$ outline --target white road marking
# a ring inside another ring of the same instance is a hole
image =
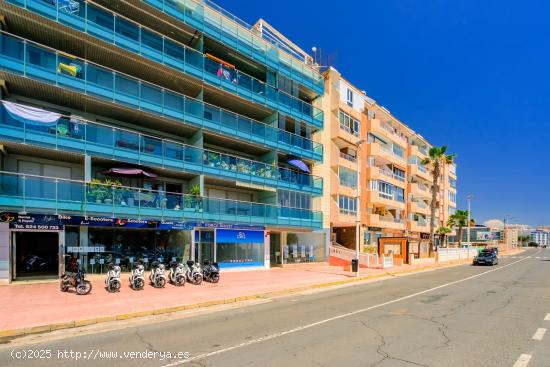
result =
[[[538,328],[532,338],[534,340],[542,340],[547,330],[546,328]]]
[[[523,259],[518,260],[494,269],[453,281],[405,296],[375,305],[339,315],[312,323],[304,325],[291,329],[244,342],[229,347],[216,350],[211,352],[200,354],[190,358],[179,360],[160,367],[173,367],[224,353],[244,347],[256,344],[311,328],[334,321],[352,316],[399,302],[447,287],[453,285],[458,284],[497,271],[501,270],[523,261],[527,260],[531,256],[528,256]]]
[[[544,319],[546,321],[550,321],[550,313],[547,313]]]
[[[528,364],[531,358],[531,355],[527,354],[521,354],[518,359],[514,364],[513,367],[526,367]]]

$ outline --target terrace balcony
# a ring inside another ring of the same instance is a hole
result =
[[[88,216],[126,217],[142,219],[152,219],[176,221],[213,221],[230,223],[318,229],[322,227],[322,212],[310,210],[276,206],[261,203],[226,200],[175,193],[165,192],[115,185],[110,185],[49,177],[22,174],[0,171],[0,207],[6,210],[31,211],[60,214],[74,214]]]
[[[203,102],[140,80],[84,60],[70,57],[56,50],[45,47],[18,37],[0,32],[0,70],[19,75],[39,83],[47,83],[74,93],[78,93],[119,106],[125,106],[149,114],[153,117],[161,116],[183,125],[205,130],[215,134],[227,136],[242,141],[278,150],[307,159],[322,160],[322,145],[300,136],[242,116]],[[23,87],[32,92],[35,88],[22,80]],[[8,83],[18,83],[8,76]]]
[[[322,194],[323,182],[322,178],[257,161],[195,147],[174,141],[89,121],[77,117],[60,116],[58,120],[50,124],[38,124],[10,114],[2,102],[0,105],[0,140],[33,145],[63,151],[67,151],[136,164],[154,167],[205,175],[257,185],[303,192],[318,195]]]

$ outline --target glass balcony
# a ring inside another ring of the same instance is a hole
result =
[[[322,228],[322,212],[304,209],[282,207],[258,203],[219,199],[128,187],[118,185],[114,186],[95,183],[5,172],[0,172],[0,207],[11,210],[36,211],[52,213],[76,213],[80,215],[93,215],[115,217],[124,217],[187,221],[190,220],[263,225],[275,225],[314,228]]]
[[[207,57],[201,53],[180,43],[176,42],[142,26],[97,6],[84,1],[74,1],[58,2],[47,0],[10,0],[13,2],[56,21],[126,50],[190,75],[225,90],[257,103],[263,104],[277,110],[314,125],[319,128],[323,128],[323,112],[310,104],[283,92],[263,82],[237,70],[229,68]]]
[[[60,52],[0,31],[0,68],[33,79],[118,104],[123,105],[145,112],[161,116],[220,134],[251,142],[271,148],[281,150],[300,157],[316,160],[322,160],[322,145],[305,138],[225,110],[203,102],[86,61],[78,58],[74,58]]]
[[[289,189],[318,195],[322,194],[322,178],[284,168],[191,146],[172,141],[92,122],[73,117],[61,116],[58,121],[46,125],[11,116],[0,102],[0,137],[22,143],[75,152],[154,167],[158,167],[223,178],[261,185],[271,186],[278,189]]]
[[[143,0],[149,5],[178,20],[183,22],[247,56],[291,78],[295,81],[314,91],[319,95],[324,95],[324,80],[321,74],[300,60],[303,56],[291,55],[280,47],[277,42],[271,42],[261,37],[255,32],[251,31],[251,26],[210,1],[184,0]]]

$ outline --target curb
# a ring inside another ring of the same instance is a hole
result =
[[[108,316],[79,320],[41,325],[16,329],[0,330],[0,338],[10,338],[42,333],[114,321],[118,321],[149,316],[166,314],[178,312],[186,310],[205,308],[219,305],[235,303],[248,300],[261,299],[265,299],[284,296],[309,290],[325,288],[371,280],[388,277],[400,276],[427,271],[433,271],[446,268],[463,265],[470,262],[471,260],[466,261],[459,261],[440,264],[435,265],[395,272],[387,271],[383,273],[352,278],[285,289],[251,295],[235,297],[192,304],[162,308],[158,309],[132,312],[119,314],[112,316]],[[519,252],[514,254],[505,254],[501,256],[510,256],[519,254]]]

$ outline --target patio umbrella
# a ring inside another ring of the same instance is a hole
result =
[[[156,178],[157,174],[150,172],[148,172],[138,168],[112,168],[103,172],[104,175],[115,176],[121,176],[139,178]]]
[[[305,172],[310,173],[310,171],[308,167],[304,162],[297,158],[293,157],[286,162],[296,167],[302,171]]]

